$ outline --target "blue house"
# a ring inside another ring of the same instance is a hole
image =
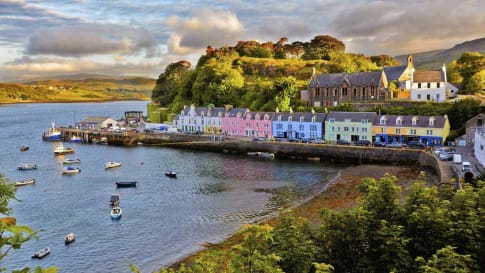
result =
[[[300,112],[295,113],[287,112],[283,113],[275,113],[272,122],[272,128],[273,136],[277,138],[283,138],[291,140],[304,139],[324,139],[324,125],[326,114],[322,113]]]

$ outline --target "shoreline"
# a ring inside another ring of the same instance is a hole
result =
[[[0,102],[0,106],[6,105],[25,104],[36,104],[36,103],[40,104],[55,103],[55,104],[60,103],[103,103],[108,102],[129,101],[151,101],[151,98],[142,99],[140,98],[132,98],[128,99],[116,99],[86,100],[68,100],[64,101],[60,100],[54,101],[35,101],[15,102]]]
[[[297,219],[300,217],[307,219],[310,225],[317,226],[320,222],[317,216],[322,208],[337,210],[354,207],[357,203],[360,196],[361,195],[357,188],[364,178],[370,177],[378,179],[387,173],[398,177],[396,185],[402,187],[401,195],[405,196],[408,190],[417,180],[420,173],[425,171],[425,181],[426,185],[431,186],[437,185],[440,180],[438,175],[426,171],[422,167],[417,168],[410,166],[381,165],[375,164],[365,164],[361,165],[346,167],[338,171],[337,175],[331,179],[318,191],[315,194],[285,208],[283,210],[291,210]],[[201,249],[189,254],[162,268],[176,269],[182,264],[189,265],[194,262],[197,257],[213,249],[226,248],[237,243],[239,239],[235,233],[223,238],[217,243],[213,243],[207,242],[201,245]],[[272,226],[277,224],[280,211],[275,212],[254,223],[261,224],[266,223]]]

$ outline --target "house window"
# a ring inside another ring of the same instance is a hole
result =
[[[332,131],[335,131],[335,127],[333,125],[331,128]]]
[[[278,121],[281,121],[281,116],[278,116]]]
[[[363,140],[367,140],[367,136],[366,135],[362,135],[361,138]]]
[[[283,124],[276,124],[276,129],[281,130],[283,129]]]
[[[396,121],[396,125],[402,125],[402,122],[401,118],[397,118]]]
[[[269,125],[268,124],[264,124],[264,128],[268,128]]]
[[[426,134],[427,132],[427,135],[433,135],[433,130],[427,130]]]
[[[246,128],[250,128],[250,123],[246,123]]]
[[[292,117],[290,117],[292,116],[288,117],[288,121],[291,122],[292,122]]]
[[[477,119],[477,126],[482,126],[483,122],[483,120],[481,119]]]
[[[311,122],[315,122],[316,121],[316,117],[314,116],[313,115]]]
[[[348,132],[349,130],[349,128],[348,127],[344,127],[344,132]]]
[[[304,125],[299,125],[299,130],[302,131],[304,130]]]
[[[368,120],[361,120],[361,124],[368,124]]]
[[[381,128],[381,134],[384,134],[386,130],[384,129],[386,128]]]
[[[315,125],[310,125],[310,131],[317,131],[317,126]]]
[[[430,118],[429,121],[429,125],[432,126],[434,125],[434,118]]]
[[[412,129],[410,130],[411,134],[412,135],[416,135],[416,129]]]
[[[365,128],[362,128],[362,131],[363,133],[367,133],[367,128],[363,127]]]
[[[302,117],[304,116],[300,117],[300,122],[304,122],[304,117]]]
[[[415,118],[413,118],[412,121],[412,125],[416,125],[416,123],[417,119]]]
[[[381,118],[380,120],[380,124],[383,125],[387,124],[386,123],[386,122],[385,118]]]
[[[320,92],[319,88],[316,88],[315,91],[315,96],[320,96]]]
[[[418,100],[421,100],[421,94],[418,94],[417,97]]]
[[[397,134],[401,134],[401,129],[400,128],[396,128],[395,133]]]
[[[440,82],[437,83],[437,88],[440,88]]]
[[[431,83],[429,81],[427,84],[427,88],[431,88]]]
[[[418,83],[418,88],[421,88],[421,83]]]
[[[335,119],[329,119],[330,124],[331,123],[334,123],[335,121]]]
[[[333,96],[337,96],[337,90],[335,87],[333,91]]]
[[[342,94],[343,96],[347,96],[347,88],[346,87],[342,89]]]
[[[357,96],[357,90],[355,87],[353,90],[353,96]]]

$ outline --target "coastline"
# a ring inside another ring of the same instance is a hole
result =
[[[149,101],[152,99],[150,98],[124,98],[122,99],[107,99],[87,100],[70,100],[42,101],[31,101],[11,102],[0,102],[0,106],[6,105],[23,104],[32,104],[57,103],[101,103],[108,102],[129,101]]]
[[[318,215],[323,208],[335,210],[340,210],[356,206],[361,195],[357,188],[364,178],[370,177],[377,179],[381,178],[386,173],[399,177],[395,184],[401,187],[401,195],[405,196],[410,188],[418,178],[421,172],[425,172],[424,182],[429,186],[437,185],[440,181],[439,175],[427,172],[421,167],[385,165],[369,164],[362,164],[364,165],[350,166],[339,171],[338,174],[322,187],[316,194],[298,202],[286,209],[291,209],[297,219],[300,217],[308,220],[310,225],[315,226],[320,224]],[[213,249],[228,248],[238,243],[239,239],[235,233],[226,238],[222,238],[220,243],[213,244],[208,242],[202,245],[202,249],[190,254],[167,266],[167,268],[176,269],[182,264],[189,265],[193,263],[197,257]],[[277,218],[280,212],[274,212],[256,223],[267,223],[273,226],[278,223]]]

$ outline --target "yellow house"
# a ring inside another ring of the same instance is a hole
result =
[[[411,141],[418,141],[428,146],[442,146],[449,135],[450,131],[450,124],[447,116],[417,116],[385,115],[378,115],[373,124],[373,137],[375,142],[387,143],[391,143],[395,142],[400,143],[407,143]]]

